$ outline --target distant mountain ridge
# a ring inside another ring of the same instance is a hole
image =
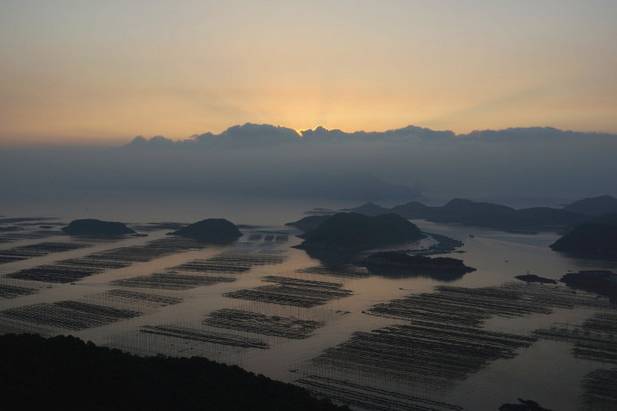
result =
[[[126,147],[138,147],[142,148],[151,147],[193,147],[198,146],[229,147],[266,146],[293,143],[322,142],[361,142],[382,141],[405,142],[406,140],[441,141],[451,140],[456,141],[501,141],[517,139],[553,140],[561,138],[576,139],[593,137],[598,138],[617,138],[617,134],[590,132],[581,132],[562,130],[550,127],[520,127],[495,130],[478,130],[465,134],[457,134],[449,130],[433,130],[428,128],[411,125],[405,127],[380,131],[356,131],[348,132],[338,129],[327,129],[321,126],[315,128],[298,131],[288,127],[266,124],[245,123],[245,124],[232,126],[218,134],[208,132],[192,136],[183,140],[175,140],[162,136],[155,136],[151,138],[140,136],[135,137]]]
[[[347,211],[373,216],[388,213],[394,213],[408,219],[425,219],[433,222],[444,223],[451,223],[490,228],[508,231],[562,231],[567,228],[590,220],[590,213],[576,212],[571,209],[606,210],[613,210],[608,206],[617,200],[610,196],[602,196],[593,198],[580,200],[563,208],[537,207],[518,209],[503,205],[484,202],[479,202],[463,199],[454,199],[441,206],[431,206],[415,201],[389,208],[385,208],[373,203],[367,203]],[[602,208],[596,207],[598,201],[606,207]]]
[[[249,123],[232,127],[220,133],[204,133],[179,142],[162,136],[147,139],[140,136],[127,145],[100,148],[88,147],[28,148],[0,150],[0,182],[6,193],[22,201],[31,201],[31,195],[59,197],[87,191],[103,194],[111,190],[119,193],[143,191],[165,193],[166,197],[174,198],[185,193],[207,193],[212,196],[226,197],[352,201],[379,201],[398,204],[418,199],[469,198],[509,199],[514,202],[525,199],[538,199],[546,204],[561,204],[564,198],[580,198],[590,195],[589,190],[616,195],[617,162],[613,160],[617,147],[617,134],[585,133],[538,127],[477,131],[465,135],[413,126],[377,132],[331,130],[321,127],[310,130],[298,131],[285,127]]]
[[[564,207],[566,210],[592,216],[599,216],[609,214],[617,213],[617,198],[607,195],[603,195],[595,197],[583,199],[572,203]]]

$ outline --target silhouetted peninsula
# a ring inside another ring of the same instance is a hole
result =
[[[305,389],[248,372],[236,366],[229,366],[201,358],[142,357],[84,342],[74,337],[56,337],[48,339],[33,335],[0,335],[0,383],[3,388],[3,400],[7,404],[19,404],[19,409],[106,410],[297,410],[343,410],[348,408],[335,406],[330,401],[313,398]]]
[[[617,213],[617,198],[607,195],[604,195],[590,198],[588,198],[576,201],[564,207],[564,209],[569,211],[592,216],[599,216],[613,213]]]
[[[553,250],[563,252],[573,256],[584,258],[607,259],[617,259],[617,214],[610,214],[576,226],[550,246]]]
[[[568,273],[561,278],[561,281],[570,287],[594,293],[608,297],[614,302],[617,302],[617,273],[604,270],[589,270],[575,273]]]
[[[373,273],[386,274],[390,273],[398,275],[410,274],[443,275],[462,275],[476,270],[465,265],[462,260],[445,257],[430,257],[419,255],[410,255],[404,251],[384,251],[370,254],[364,261],[364,265]]]
[[[104,221],[96,219],[79,219],[73,221],[62,229],[66,234],[77,236],[107,237],[112,236],[121,236],[131,234],[135,234],[135,231],[127,227],[124,223]]]
[[[395,214],[386,214],[372,217],[354,213],[338,213],[329,217],[314,229],[309,231],[302,236],[305,240],[299,248],[312,249],[351,251],[361,251],[390,245],[414,242],[425,237],[416,225]]]
[[[225,219],[209,218],[189,225],[174,232],[174,235],[186,237],[194,239],[203,242],[225,244],[236,240],[243,235],[236,225]]]

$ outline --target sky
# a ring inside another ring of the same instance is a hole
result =
[[[520,126],[552,126],[571,130],[617,132],[617,0],[434,0],[243,1],[77,0],[0,0],[0,145],[57,144],[102,144],[125,141],[136,135],[163,135],[178,139],[207,131],[219,132],[232,125],[248,122],[282,125],[300,130],[320,126],[347,130],[385,130],[411,124],[463,133],[471,130]]]

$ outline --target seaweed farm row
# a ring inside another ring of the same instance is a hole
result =
[[[608,300],[600,299],[585,293],[577,293],[564,287],[509,283],[499,287],[469,288],[445,286],[437,287],[436,292],[414,295],[373,306],[365,313],[381,317],[405,321],[405,324],[388,326],[368,332],[356,332],[345,342],[326,350],[310,362],[319,375],[328,375],[333,372],[340,372],[376,376],[418,386],[430,391],[438,391],[446,389],[483,369],[496,360],[513,358],[536,341],[541,335],[521,335],[487,330],[483,328],[484,321],[494,316],[510,318],[532,314],[550,314],[553,308],[573,308],[579,306],[598,308],[610,308]],[[612,321],[613,317],[599,316],[588,326],[605,327],[597,321]]]
[[[4,283],[0,283],[0,298],[15,298],[21,296],[29,295],[34,293],[38,290],[28,287],[25,287],[17,285],[10,284]]]
[[[592,372],[585,377],[583,381],[583,400],[588,410],[613,410],[617,409],[617,368],[612,369],[599,369]]]
[[[606,308],[610,307],[608,300],[600,299],[585,293],[576,293],[566,287],[529,284],[508,283],[498,287],[470,288],[443,286],[437,287],[437,292],[413,295],[386,303],[376,305],[369,310],[369,314],[391,318],[409,320],[438,321],[470,326],[478,326],[485,320],[494,316],[509,318],[532,314],[550,314],[553,308],[571,308],[579,307]]]
[[[64,234],[56,228],[65,224],[58,222],[55,218],[45,217],[4,217],[0,219],[0,243],[9,243],[15,241],[36,239],[40,239]]]
[[[16,241],[25,240],[31,240],[42,239],[56,236],[65,235],[62,231],[51,228],[43,228],[35,230],[24,230],[19,227],[13,228],[15,226],[10,226],[11,228],[3,227],[4,229],[0,231],[0,243],[8,243]]]
[[[319,367],[353,370],[370,374],[386,376],[403,382],[420,384],[431,389],[439,389],[448,388],[452,383],[463,380],[472,374],[481,370],[491,362],[500,359],[515,358],[519,349],[528,347],[537,340],[533,337],[484,330],[477,327],[459,326],[437,322],[414,322],[413,324],[384,327],[370,332],[356,332],[348,341],[327,350],[313,360],[313,364]]]
[[[294,382],[317,395],[360,409],[371,411],[462,411],[462,407],[430,399],[377,388],[344,380],[315,375],[308,375]]]
[[[5,250],[0,250],[0,264],[8,263],[25,260],[30,258],[44,256],[50,254],[75,250],[91,246],[89,243],[65,242],[44,242],[40,243],[17,247]]]
[[[170,337],[194,342],[209,343],[242,348],[251,348],[266,349],[270,346],[260,339],[235,334],[216,332],[211,330],[186,327],[174,325],[162,325],[160,326],[145,326],[140,328],[140,332],[157,336]]]
[[[182,298],[171,296],[147,293],[130,290],[120,289],[112,289],[101,293],[95,294],[87,297],[88,302],[110,306],[122,309],[136,309],[143,313],[148,313],[157,309],[182,302]]]
[[[35,324],[53,328],[60,328],[75,331],[105,325],[123,319],[133,318],[141,314],[131,310],[123,310],[87,303],[67,300],[53,303],[43,303],[19,307],[10,309],[0,312],[0,318]]]
[[[343,288],[341,283],[307,280],[289,277],[277,276],[265,276],[263,281],[275,284],[262,286],[256,288],[233,291],[225,294],[226,297],[283,305],[296,306],[308,308],[324,304],[332,300],[352,295],[351,291]]]
[[[613,364],[617,364],[617,314],[604,312],[599,312],[579,326],[570,324],[555,324],[552,328],[536,330],[534,334],[541,338],[563,341],[573,343],[573,353],[576,358],[598,361],[604,363]]]
[[[249,332],[263,335],[281,337],[293,339],[302,339],[310,337],[315,330],[324,325],[321,322],[309,320],[303,320],[292,317],[270,316],[260,313],[234,309],[221,309],[210,314],[203,324],[208,326],[245,332]]]
[[[358,278],[367,277],[371,275],[365,267],[361,267],[354,265],[344,265],[333,267],[326,266],[322,265],[317,265],[299,269],[295,272],[303,274],[317,274],[321,275],[338,277],[349,278]]]
[[[154,222],[152,223],[146,223],[130,224],[130,227],[136,231],[141,232],[149,232],[166,230],[171,231],[175,231],[181,229],[187,225],[183,223],[171,222]]]
[[[166,272],[156,273],[148,275],[140,276],[113,281],[112,284],[119,286],[134,288],[146,288],[172,290],[186,290],[201,286],[206,286],[216,284],[223,282],[232,282],[236,280],[232,277],[210,276],[187,274],[183,274],[171,271]]]
[[[216,256],[203,260],[194,260],[180,265],[173,268],[183,271],[188,271],[204,273],[221,273],[236,274],[248,271],[254,266],[273,265],[283,263],[285,256],[278,253],[274,253],[270,249],[268,253],[256,253],[232,251],[228,252],[224,252]]]
[[[123,268],[137,262],[145,262],[179,252],[203,248],[203,245],[195,241],[174,237],[150,241],[143,245],[127,246],[90,254],[82,257],[64,260],[51,264],[43,265],[18,271],[7,275],[9,278],[56,283],[67,283],[76,281],[92,275],[101,273],[109,269]]]
[[[286,243],[289,239],[289,234],[285,232],[254,232],[248,236],[248,240],[252,242],[258,242],[260,241],[267,242]]]
[[[156,309],[181,302],[180,298],[149,294],[117,289],[113,289],[105,292],[89,296],[79,300],[67,300],[51,303],[42,303],[29,305],[8,309],[0,312],[0,323],[8,323],[21,324],[21,331],[30,329],[29,324],[50,329],[63,329],[75,331],[106,325],[121,320],[133,318]]]
[[[234,277],[229,274],[240,274],[250,270],[255,266],[271,265],[282,263],[286,257],[282,254],[277,252],[279,250],[261,250],[268,252],[238,251],[226,251],[206,259],[198,259],[187,262],[162,272],[113,281],[113,285],[136,288],[150,288],[172,290],[184,290],[202,286],[235,281]]]

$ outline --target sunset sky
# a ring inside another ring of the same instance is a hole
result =
[[[544,125],[568,129],[617,132],[617,0],[410,1],[378,0],[372,1],[283,1],[30,0],[0,0],[0,145],[78,142],[83,144],[125,141],[135,135],[165,135],[176,139],[207,131],[219,132],[231,125],[248,122],[279,124],[302,130],[322,125],[328,128],[379,130],[414,125],[465,132],[475,129]]]

